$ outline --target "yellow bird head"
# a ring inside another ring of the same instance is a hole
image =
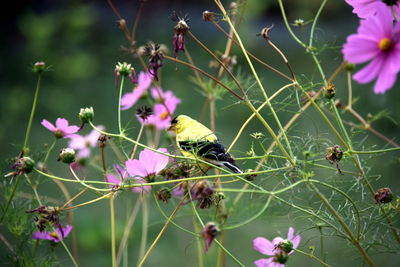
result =
[[[175,134],[179,134],[189,123],[193,121],[193,119],[188,116],[184,115],[180,115],[171,120],[171,125],[168,129],[169,131],[173,131],[177,133]]]

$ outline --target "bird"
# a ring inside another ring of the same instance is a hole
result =
[[[176,143],[182,154],[187,157],[194,158],[201,158],[215,165],[225,167],[235,173],[244,173],[235,163],[235,161],[226,150],[223,145],[219,142],[217,136],[208,128],[199,122],[186,115],[179,115],[171,120],[171,125],[168,130],[176,132]]]

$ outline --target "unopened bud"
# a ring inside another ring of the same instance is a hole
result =
[[[214,17],[215,13],[213,12],[211,12],[207,10],[203,12],[202,17],[204,21],[214,21]]]
[[[13,165],[12,168],[16,170],[17,174],[19,174],[30,173],[33,169],[35,165],[35,161],[29,157],[21,157],[23,158],[18,158]]]
[[[89,107],[91,108],[81,108],[78,116],[82,123],[87,123],[93,120],[94,116],[94,112],[93,107]]]
[[[393,199],[393,194],[390,188],[382,188],[377,190],[374,196],[376,203],[382,203],[382,204],[386,203],[390,203]]]
[[[290,253],[293,249],[293,243],[289,240],[285,239],[287,240],[284,240],[278,244],[278,246],[283,252]]]
[[[208,252],[208,250],[210,247],[212,243],[220,231],[216,224],[212,222],[208,222],[203,228],[201,233],[203,238],[205,242],[205,252]]]
[[[336,92],[336,89],[334,84],[329,82],[324,88],[324,95],[327,99],[331,99],[335,96]]]
[[[33,67],[33,71],[39,73],[41,73],[46,70],[46,66],[45,62],[36,62]]]
[[[347,63],[345,67],[346,71],[350,71],[350,72],[354,70],[355,68],[355,64]]]
[[[293,24],[295,26],[300,27],[304,26],[304,20],[299,18],[300,19],[296,19]]]
[[[168,201],[172,196],[171,191],[167,188],[164,188],[160,189],[157,193],[157,199],[167,203]]]
[[[63,163],[70,164],[75,161],[75,150],[74,150],[70,148],[65,148],[63,149],[62,149],[59,155],[58,161],[62,161]]]
[[[288,261],[288,257],[289,258],[287,253],[282,251],[281,253],[275,255],[274,260],[275,261],[278,263],[283,264],[284,264]]]

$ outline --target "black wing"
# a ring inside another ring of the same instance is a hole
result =
[[[193,142],[195,141],[179,141],[179,145],[181,149],[185,151],[190,152],[200,157],[207,159],[216,164],[225,166],[231,170],[236,173],[242,173],[241,169],[236,165],[234,160],[220,143],[216,142],[202,141]]]

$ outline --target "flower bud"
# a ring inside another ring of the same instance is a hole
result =
[[[380,204],[389,203],[393,200],[393,194],[390,188],[380,188],[382,189],[378,189],[375,194],[374,197],[377,204],[380,203]]]
[[[214,19],[215,13],[213,12],[211,12],[207,10],[202,13],[202,17],[204,21],[214,21]]]
[[[160,189],[157,193],[157,199],[162,201],[166,203],[168,202],[168,200],[172,197],[171,190],[170,192],[169,188],[164,188]]]
[[[46,70],[46,66],[45,62],[36,62],[33,67],[33,71],[39,73],[41,73],[45,71]]]
[[[70,164],[75,161],[75,150],[74,150],[70,148],[65,148],[63,149],[62,149],[59,155],[58,161],[62,161],[63,163]]]
[[[296,19],[293,24],[295,26],[300,27],[304,26],[304,20],[299,18],[300,19]]]
[[[125,63],[127,62],[121,63],[119,61],[115,68],[115,71],[118,75],[123,76],[127,76],[131,75],[134,71],[134,68],[130,65],[132,64]]]
[[[333,147],[328,147],[326,151],[326,159],[332,163],[334,162],[338,162],[342,159],[343,155],[343,153],[338,145],[334,145]]]
[[[255,179],[258,175],[259,174],[255,174],[251,173],[252,174],[248,174],[243,177],[248,181],[254,181]],[[247,172],[253,172],[253,171],[252,169],[248,169],[248,170],[245,171]]]
[[[283,252],[290,253],[293,249],[293,243],[289,240],[285,239],[287,240],[284,240],[278,244],[278,246]]]
[[[331,99],[335,96],[336,92],[336,89],[334,84],[329,82],[324,88],[324,95],[327,99]]]
[[[79,114],[79,119],[80,119],[82,123],[87,123],[93,120],[94,116],[94,112],[93,107],[89,107],[91,108],[81,108]]]
[[[355,68],[355,64],[347,63],[345,67],[346,71],[353,71]]]
[[[33,170],[35,163],[36,162],[29,157],[21,157],[23,158],[18,158],[13,165],[12,168],[16,170],[16,174],[18,175],[26,173],[30,173]]]

